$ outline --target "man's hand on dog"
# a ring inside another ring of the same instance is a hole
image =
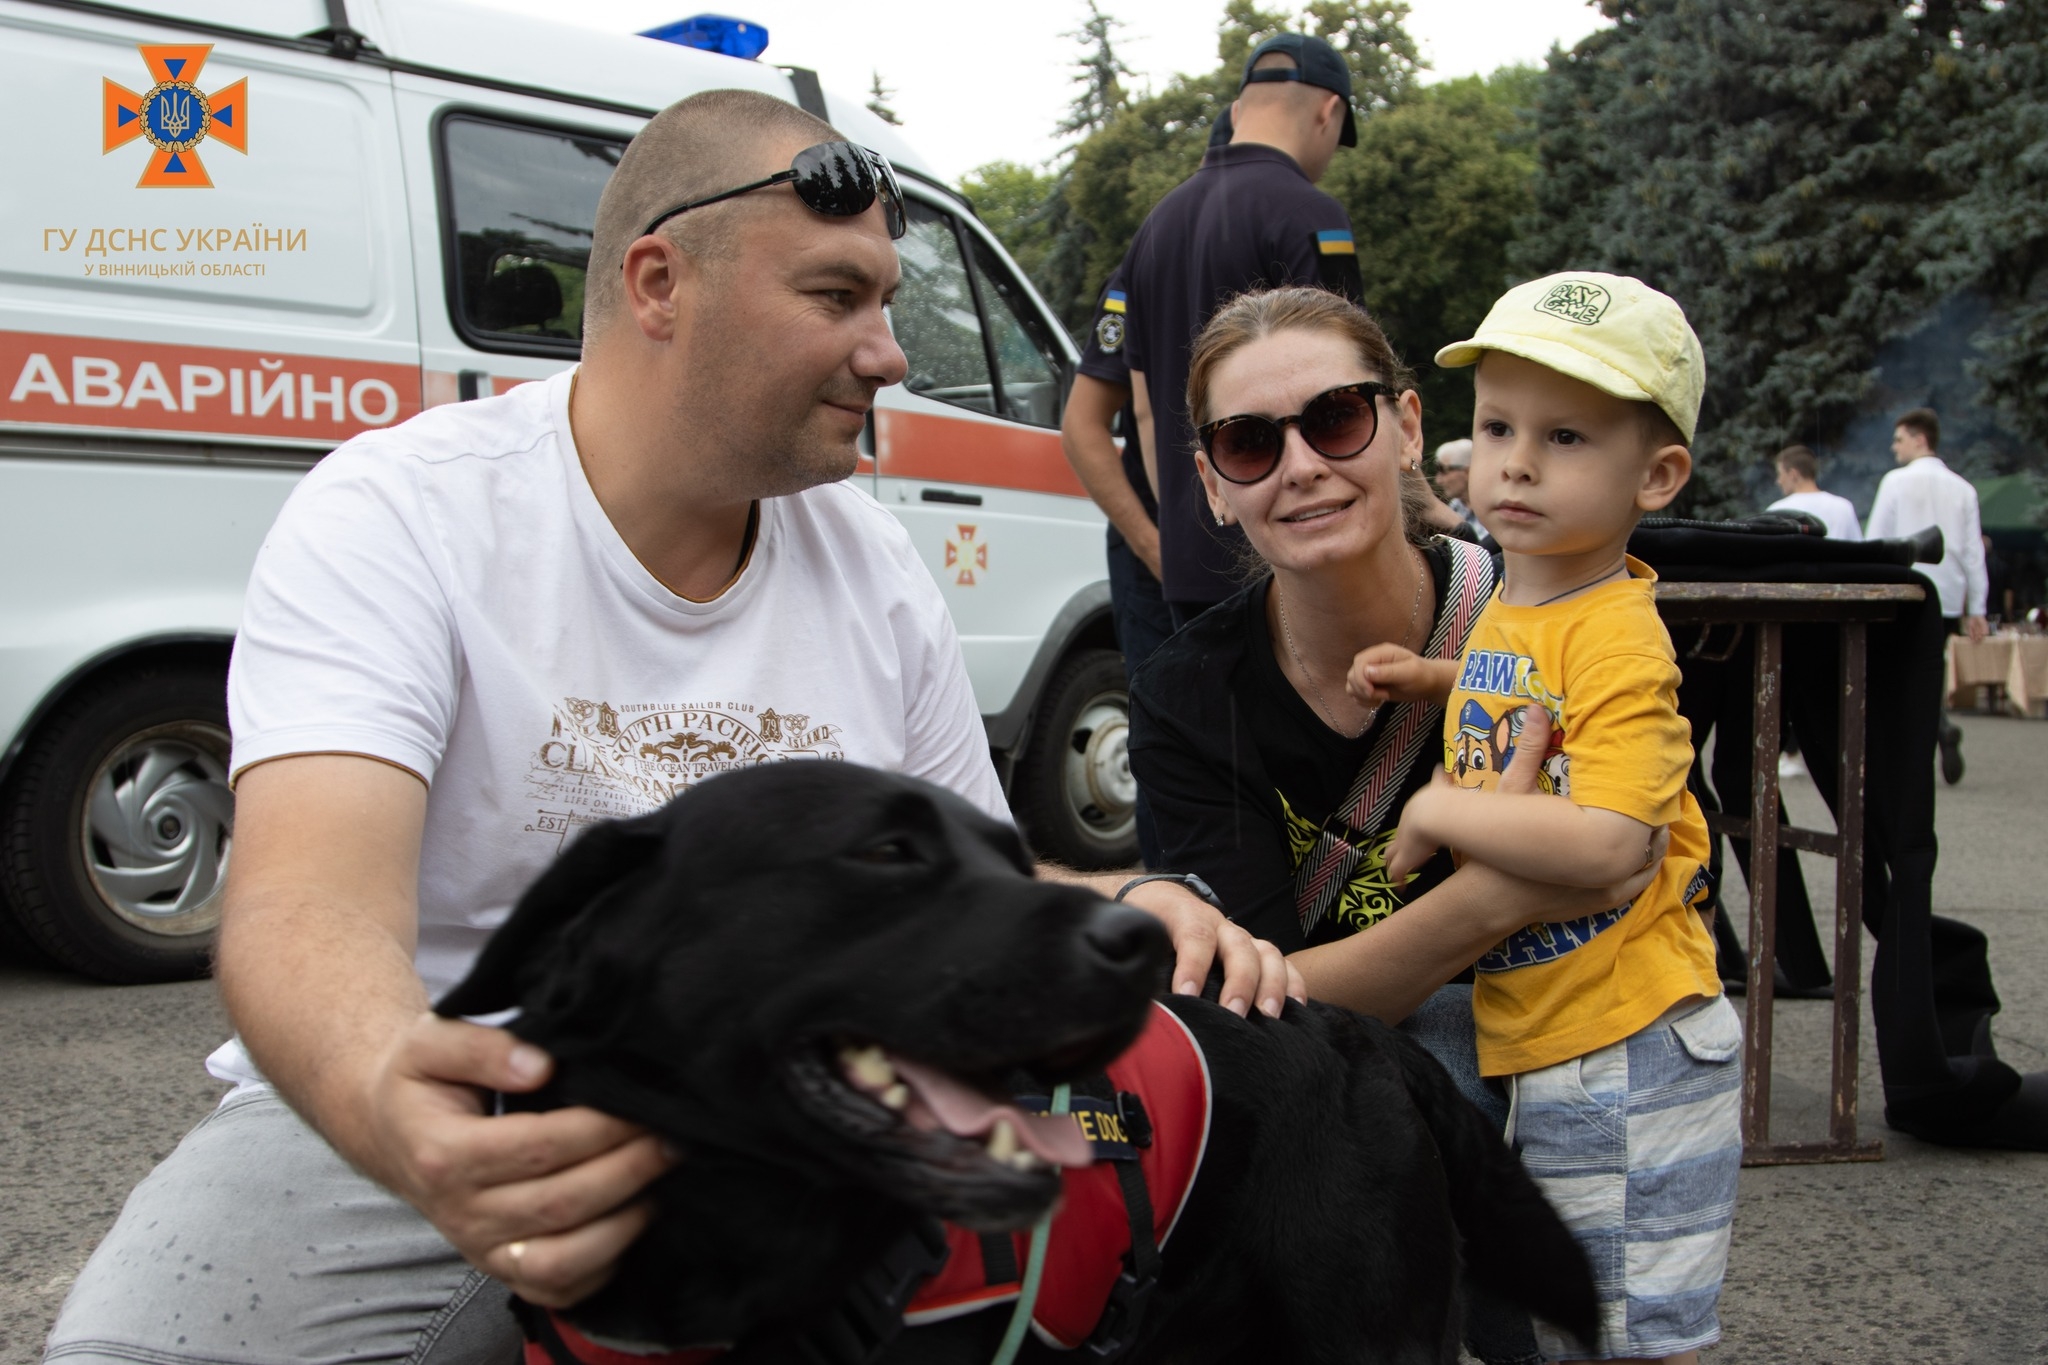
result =
[[[529,1092],[545,1082],[552,1065],[546,1054],[502,1030],[423,1015],[394,1045],[373,1083],[370,1105],[380,1167],[369,1172],[415,1205],[467,1259],[533,1303],[554,1307],[574,1303],[603,1286],[620,1254],[646,1226],[650,1213],[640,1194],[677,1159],[657,1138],[637,1126],[584,1107],[491,1116],[486,1112],[486,1092]]]

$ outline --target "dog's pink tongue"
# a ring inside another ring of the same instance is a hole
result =
[[[915,1092],[947,1131],[961,1137],[980,1137],[991,1131],[998,1119],[1007,1119],[1025,1148],[1047,1162],[1066,1167],[1079,1167],[1093,1164],[1092,1147],[1072,1116],[1036,1115],[993,1100],[937,1069],[890,1054],[889,1059],[897,1073]]]

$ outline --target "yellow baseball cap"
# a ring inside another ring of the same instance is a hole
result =
[[[1475,364],[1487,349],[1522,357],[1625,400],[1653,402],[1670,417],[1689,444],[1694,438],[1704,386],[1703,350],[1681,307],[1673,299],[1631,277],[1595,272],[1566,272],[1516,286],[1496,302],[1472,338],[1443,347],[1434,358],[1439,366],[1453,368]]]

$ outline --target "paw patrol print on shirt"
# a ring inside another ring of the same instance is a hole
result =
[[[1563,748],[1563,715],[1565,698],[1550,691],[1527,655],[1473,648],[1465,657],[1455,692],[1502,697],[1502,703],[1492,706],[1468,696],[1459,708],[1457,736],[1446,745],[1445,765],[1456,784],[1464,788],[1492,789],[1512,759],[1524,725],[1522,707],[1532,702],[1545,708],[1552,723],[1551,743],[1538,777],[1539,789],[1547,794],[1569,796],[1569,759]]]
[[[1473,649],[1467,652],[1452,700],[1459,706],[1456,738],[1447,743],[1446,765],[1456,785],[1470,789],[1493,789],[1514,756],[1524,725],[1524,707],[1532,703],[1543,707],[1552,721],[1551,742],[1538,776],[1539,790],[1548,795],[1570,796],[1569,759],[1562,746],[1564,698],[1550,691],[1529,656],[1504,651]],[[1620,921],[1627,905],[1572,921],[1533,924],[1507,937],[1473,964],[1476,971],[1497,972],[1551,961],[1581,946]],[[1498,697],[1491,706],[1479,697]]]
[[[561,839],[581,825],[604,819],[628,818],[652,810],[695,783],[730,769],[789,759],[844,759],[839,726],[818,722],[812,715],[736,702],[614,705],[605,701],[570,697],[556,705],[548,738],[538,746],[527,780],[528,796],[539,804],[525,832]]]

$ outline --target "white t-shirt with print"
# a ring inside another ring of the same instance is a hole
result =
[[[642,813],[717,772],[770,760],[845,760],[912,774],[951,789],[1002,820],[1009,818],[952,624],[939,591],[900,524],[867,494],[844,482],[762,502],[754,549],[741,576],[713,601],[698,604],[670,592],[636,560],[599,505],[582,471],[567,420],[571,372],[490,399],[435,408],[393,429],[359,435],[323,460],[294,491],[261,548],[248,592],[228,685],[234,772],[282,755],[332,751],[368,754],[411,770],[429,783],[420,869],[417,968],[432,998],[457,982],[524,889],[584,824]],[[237,1039],[208,1059],[217,1077],[243,1083],[259,1077]]]

